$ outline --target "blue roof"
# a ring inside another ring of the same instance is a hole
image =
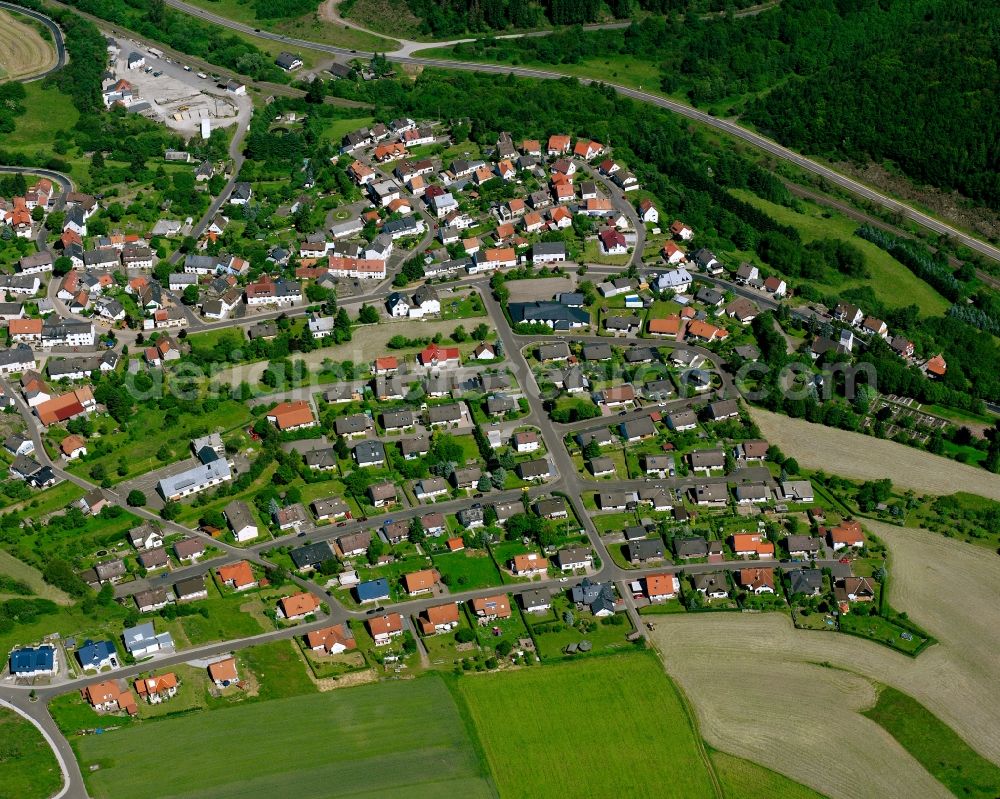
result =
[[[12,651],[10,658],[10,670],[12,674],[27,673],[39,671],[53,671],[55,651],[53,647],[45,645],[37,648],[25,648]]]
[[[387,578],[380,578],[375,580],[360,583],[356,588],[358,598],[362,601],[379,599],[389,596],[389,588]]]
[[[86,667],[91,666],[96,668],[104,660],[117,654],[117,651],[113,642],[109,641],[103,641],[95,642],[88,640],[77,650],[77,656],[82,666]]]

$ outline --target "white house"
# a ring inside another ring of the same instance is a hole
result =
[[[641,220],[645,223],[653,224],[657,224],[659,220],[659,216],[658,211],[650,200],[644,199],[639,204],[639,211]]]
[[[662,273],[657,276],[655,285],[658,291],[664,292],[669,291],[675,293],[682,293],[687,291],[693,283],[693,277],[684,267]]]

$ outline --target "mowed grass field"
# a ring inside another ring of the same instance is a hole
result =
[[[956,734],[913,698],[890,687],[880,689],[877,704],[864,714],[883,727],[929,771],[957,796],[973,799],[995,799],[1000,788],[1000,769],[973,750]]]
[[[441,680],[428,677],[419,680],[372,685],[257,703],[144,724],[102,735],[83,738],[75,742],[91,796],[97,799],[128,797],[132,799],[245,799],[249,796],[295,797],[299,799],[326,799],[330,797],[404,797],[408,799],[438,799],[443,796],[479,799],[496,796],[450,694]],[[160,765],[156,779],[136,779],[136,764],[148,761],[151,751]],[[88,770],[94,763],[101,767],[93,773]]]
[[[750,761],[718,751],[713,751],[710,756],[718,778],[727,799],[824,799],[823,795],[780,774]]]
[[[543,799],[569,797],[579,799],[617,796],[692,799],[717,796],[695,731],[678,694],[654,657],[637,654],[595,658],[507,673],[497,673],[461,678],[456,689],[467,705],[503,799]]]
[[[45,799],[55,793],[62,784],[62,777],[54,754],[40,733],[30,722],[6,708],[0,708],[0,799]]]
[[[37,75],[55,66],[57,60],[54,45],[44,39],[38,30],[22,16],[13,14],[5,10],[0,10],[0,80],[14,80]]]
[[[916,304],[925,315],[941,315],[947,310],[949,303],[928,284],[917,277],[901,263],[872,243],[853,235],[859,224],[836,212],[805,200],[801,201],[802,212],[767,201],[747,190],[730,190],[738,198],[762,210],[778,222],[798,229],[804,243],[823,238],[847,241],[863,253],[870,275],[868,279],[846,279],[836,284],[817,284],[822,287],[842,290],[861,285],[870,285],[878,299],[889,307],[899,307]]]

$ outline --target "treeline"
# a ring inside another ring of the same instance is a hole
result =
[[[85,12],[136,31],[140,35],[163,43],[177,50],[249,76],[255,79],[288,83],[289,77],[274,64],[270,55],[243,39],[231,34],[225,34],[219,26],[202,21],[190,15],[169,9],[162,0],[66,0],[69,4]],[[105,55],[102,51],[100,60],[92,61],[103,71]]]
[[[921,243],[896,236],[868,225],[863,225],[855,234],[882,248],[954,303],[948,310],[947,315],[993,335],[1000,335],[1000,297],[984,288],[973,294],[975,271],[967,266],[953,272],[943,252],[932,253]],[[970,298],[973,304],[967,303]]]
[[[739,0],[735,3],[718,0],[534,0],[415,0],[406,0],[410,11],[421,19],[420,32],[439,38],[471,32],[539,27],[547,25],[570,25],[595,23],[612,19],[627,19],[639,12],[650,12],[654,14],[674,14],[697,15],[723,11],[726,7],[743,8],[752,5],[756,0]]]
[[[749,108],[749,119],[775,134],[781,142],[802,150],[850,160],[893,160],[913,179],[946,189],[954,189],[993,208],[1000,208],[1000,119],[996,112],[996,100],[1000,93],[1000,61],[997,48],[1000,5],[969,0],[897,0],[859,4],[859,10],[839,13],[837,23],[854,19],[863,24],[849,27],[859,34],[839,47],[804,80],[786,81]],[[812,30],[801,39],[816,38],[812,50],[827,46],[823,36]],[[781,14],[788,12],[789,3],[782,3]]]
[[[867,225],[863,225],[854,232],[860,237],[877,245],[906,266],[917,276],[928,283],[949,300],[956,301],[964,294],[964,288],[948,265],[946,256],[939,252],[937,256],[932,255],[923,245],[908,239],[898,237],[878,228]]]

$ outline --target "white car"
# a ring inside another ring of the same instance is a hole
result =
[[[191,71],[191,67],[188,65],[184,65],[183,67],[184,71],[188,71],[189,72]]]

